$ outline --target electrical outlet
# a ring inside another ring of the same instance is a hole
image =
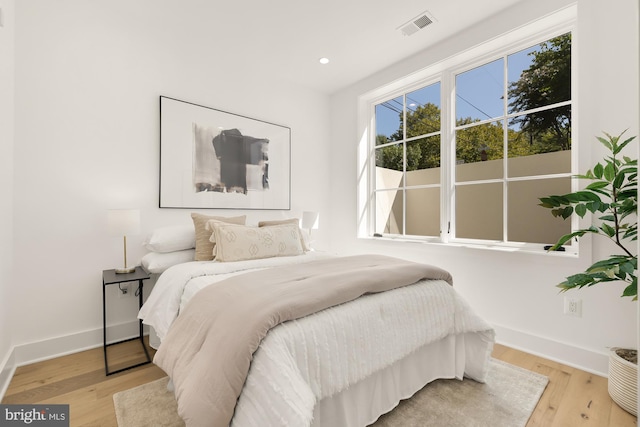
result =
[[[118,298],[126,298],[132,294],[132,288],[129,283],[119,283],[118,286],[117,290]]]
[[[564,314],[577,317],[582,317],[582,303],[581,299],[573,298],[565,296],[564,303]]]

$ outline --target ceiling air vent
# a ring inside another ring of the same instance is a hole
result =
[[[405,36],[409,36],[426,27],[434,22],[432,15],[426,11],[425,12],[412,19],[408,22],[402,25],[398,28]]]

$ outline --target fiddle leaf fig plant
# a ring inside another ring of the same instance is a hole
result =
[[[583,272],[567,277],[565,281],[557,285],[563,292],[577,288],[587,287],[606,282],[621,281],[628,283],[621,296],[637,299],[637,256],[632,249],[637,239],[637,160],[622,155],[621,152],[636,136],[620,141],[624,133],[614,137],[604,132],[606,138],[597,137],[598,141],[604,145],[610,153],[585,174],[575,178],[592,181],[582,190],[560,196],[556,195],[539,198],[541,206],[548,208],[555,217],[566,219],[575,214],[582,218],[589,212],[598,215],[598,224],[564,235],[549,250],[557,250],[573,238],[579,238],[587,234],[594,234],[610,240],[620,249],[619,254],[612,255],[605,259],[597,261]]]

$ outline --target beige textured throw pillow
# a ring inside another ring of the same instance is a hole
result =
[[[244,225],[246,220],[246,215],[233,217],[210,216],[197,213],[192,213],[191,216],[194,224],[196,241],[195,254],[194,261],[208,261],[214,259],[214,251],[215,243],[209,242],[213,231],[207,231],[206,228],[207,221],[212,220],[222,221],[228,223]]]
[[[292,218],[288,219],[276,220],[260,221],[258,224],[259,227],[266,227],[278,225],[289,224],[296,224],[299,228],[300,220],[297,218]],[[304,237],[305,237],[302,232],[300,232],[301,240],[302,247],[304,251],[310,251],[310,246]]]
[[[300,255],[304,253],[301,243],[299,227],[295,224],[287,224],[265,227],[250,227],[219,222],[213,222],[213,226],[216,244],[215,249],[216,253],[215,257],[216,261],[225,262],[247,260],[283,256],[291,256]]]

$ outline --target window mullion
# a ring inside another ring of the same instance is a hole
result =
[[[508,168],[509,164],[509,155],[508,112],[509,99],[508,96],[508,87],[509,83],[508,76],[508,56],[505,54],[503,61],[504,72],[503,73],[503,125],[503,241],[508,243],[508,225],[509,221],[508,204],[509,197],[508,190],[508,180],[509,172]]]
[[[405,235],[407,234],[406,230],[407,216],[407,196],[406,192],[407,180],[407,95],[405,92],[403,95],[403,134],[402,138],[403,142],[403,174],[402,197],[402,234]]]
[[[454,137],[455,121],[455,88],[453,82],[453,74],[449,72],[442,75],[441,89],[441,185],[440,189],[441,211],[440,237],[442,241],[446,243],[450,241],[452,235],[452,226],[454,226],[453,208],[454,198],[455,151]]]

